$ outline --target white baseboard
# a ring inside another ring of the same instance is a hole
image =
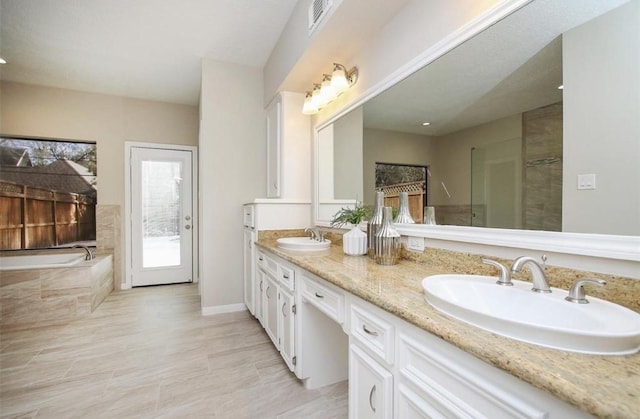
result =
[[[203,316],[215,315],[218,314],[236,312],[247,310],[246,304],[242,303],[225,305],[202,307],[201,310]]]

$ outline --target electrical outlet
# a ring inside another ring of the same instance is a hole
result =
[[[409,236],[407,239],[407,249],[410,250],[419,252],[423,252],[425,247],[424,242],[424,238],[422,237],[415,237]]]

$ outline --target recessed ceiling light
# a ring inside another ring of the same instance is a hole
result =
[[[4,59],[0,57],[0,64],[6,64],[6,60],[4,60]]]
[[[422,126],[428,126],[432,123],[428,122],[424,122],[423,121]]]
[[[563,90],[564,85],[563,87],[563,85],[559,85],[557,88],[560,90]]]

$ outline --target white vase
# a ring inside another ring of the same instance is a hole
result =
[[[343,250],[345,254],[355,256],[363,255],[367,253],[367,234],[358,228],[358,226],[354,226],[350,231],[342,235],[343,245]]]

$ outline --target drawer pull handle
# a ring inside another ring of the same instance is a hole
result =
[[[260,290],[262,293],[263,289],[263,282],[261,279],[260,284]]]
[[[370,392],[369,399],[370,406],[373,412],[375,413],[376,411],[376,409],[374,405],[373,404],[373,397],[376,390],[376,385],[373,385],[373,386]]]
[[[289,275],[287,274],[283,274],[283,278],[285,279],[289,279]]]
[[[270,299],[269,291],[270,287],[268,285],[265,292],[265,293],[268,299]]]
[[[379,335],[378,332],[369,330],[366,326],[366,325],[363,324],[362,327],[363,331],[368,334],[373,336],[377,336]]]
[[[319,294],[317,293],[319,292],[315,292],[315,296],[318,298],[323,299],[324,297],[323,295]]]
[[[288,317],[287,316],[285,311],[286,303],[287,302],[283,303],[282,308],[282,312],[284,317]]]
[[[263,257],[262,256],[258,258],[260,260],[258,261],[263,261]]]

